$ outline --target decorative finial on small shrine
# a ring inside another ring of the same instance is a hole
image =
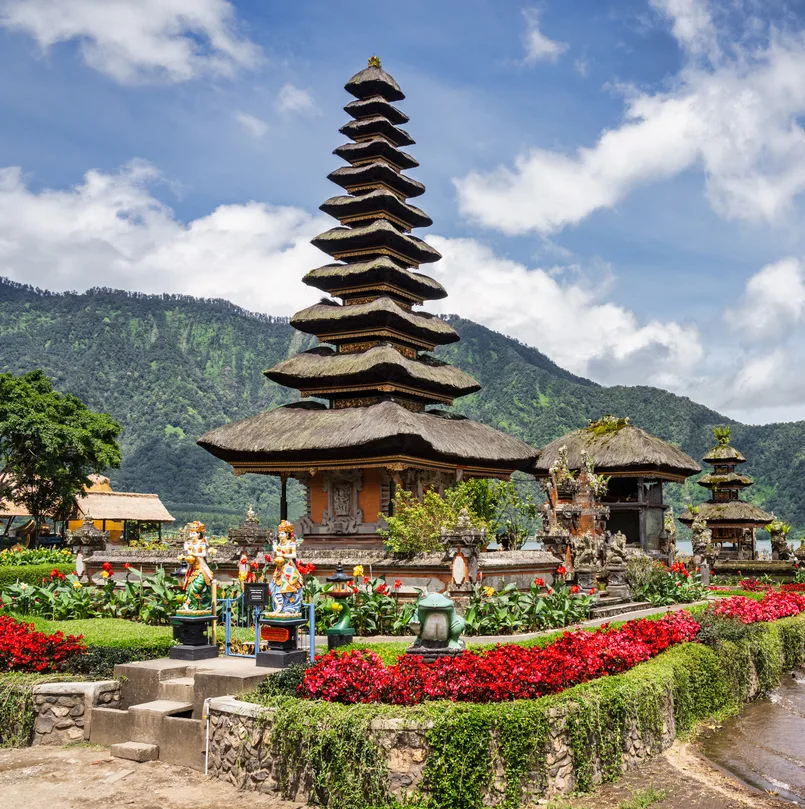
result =
[[[368,67],[374,67],[381,68],[381,62],[379,56],[374,55],[368,58]]]

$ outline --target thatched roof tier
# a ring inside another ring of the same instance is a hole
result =
[[[383,116],[393,124],[397,125],[406,123],[410,120],[406,114],[382,98],[375,96],[366,99],[351,101],[344,107],[344,111],[356,119],[366,118],[378,115]]]
[[[362,336],[377,335],[387,330],[399,333],[401,338],[410,337],[432,346],[449,344],[460,340],[459,335],[449,324],[437,317],[424,313],[413,313],[403,308],[391,299],[384,296],[366,303],[341,306],[336,304],[316,304],[295,314],[291,320],[291,325],[303,332],[315,335],[324,342],[343,342],[351,336]]]
[[[239,421],[222,426],[203,435],[198,442],[205,449],[243,471],[271,471],[294,467],[304,472],[328,464],[389,465],[399,458],[419,459],[451,467],[474,468],[506,475],[515,470],[529,470],[539,454],[538,450],[506,434],[471,420],[438,412],[412,412],[394,402],[386,401],[370,406],[331,410],[309,403],[305,406],[288,405]]]
[[[369,261],[346,264],[329,264],[313,270],[306,274],[303,279],[304,283],[338,297],[366,290],[393,291],[401,291],[420,301],[442,299],[448,294],[443,286],[429,276],[404,268],[387,256],[381,256]]]
[[[357,165],[374,160],[383,161],[399,170],[415,169],[420,163],[408,153],[394,147],[384,139],[378,137],[355,143],[349,143],[341,145],[334,150],[334,154],[353,165]]]
[[[706,462],[713,464],[725,463],[732,464],[742,463],[746,461],[745,457],[737,450],[728,444],[718,444],[709,451],[703,459]]]
[[[442,254],[419,238],[403,233],[388,221],[381,219],[366,225],[358,225],[352,228],[338,227],[329,230],[312,239],[311,243],[327,254],[339,260],[354,258],[361,260],[387,255],[397,259],[407,266],[417,266],[423,263],[431,263],[439,260]]]
[[[774,520],[774,516],[754,505],[743,501],[736,500],[722,503],[706,502],[699,505],[699,516],[707,522],[708,526],[727,523],[734,525],[761,526],[766,525]],[[694,517],[690,512],[679,516],[679,520],[683,523],[688,524],[693,523]]]
[[[699,464],[687,454],[656,437],[630,424],[600,434],[589,428],[580,429],[559,438],[544,447],[536,467],[535,475],[547,478],[550,469],[557,461],[561,447],[567,447],[568,462],[571,469],[580,469],[583,465],[583,449],[594,460],[596,471],[607,475],[650,475],[659,479],[681,480],[701,471]]]
[[[162,503],[158,495],[137,493],[96,491],[91,490],[76,498],[76,507],[81,516],[89,516],[97,520],[156,522],[174,522],[173,518]]]
[[[735,473],[721,474],[710,473],[705,475],[697,481],[700,486],[713,489],[716,488],[744,488],[752,485],[753,481],[751,477]]]
[[[394,194],[384,189],[380,189],[360,196],[337,196],[329,198],[320,206],[320,210],[341,221],[342,225],[386,219],[408,230],[415,227],[426,227],[432,224],[430,217],[418,208],[402,201]]]
[[[389,344],[376,346],[360,353],[338,354],[326,347],[315,348],[287,359],[265,372],[269,379],[280,384],[300,390],[323,390],[330,386],[341,388],[353,388],[358,386],[379,390],[385,385],[403,386],[450,399],[472,393],[480,389],[480,385],[470,376],[453,366],[428,356],[411,359],[404,356]]]
[[[388,119],[381,115],[376,115],[372,117],[351,121],[341,127],[338,132],[353,140],[359,141],[375,137],[382,137],[386,139],[395,147],[409,146],[415,144],[409,133],[402,129],[393,125]]]
[[[378,60],[353,76],[345,85],[346,91],[359,99],[363,99],[377,95],[390,102],[403,100],[405,96],[396,81],[381,68]]]
[[[358,166],[347,166],[336,169],[328,175],[328,179],[351,193],[359,193],[379,188],[386,188],[404,199],[422,195],[425,191],[425,185],[396,171],[384,163],[378,161]]]

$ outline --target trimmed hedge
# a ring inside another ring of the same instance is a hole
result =
[[[428,751],[423,777],[422,804],[430,809],[480,809],[491,800],[513,809],[524,802],[527,784],[544,788],[548,779],[546,760],[550,728],[562,715],[570,745],[576,791],[589,791],[599,780],[610,781],[620,777],[629,736],[636,727],[650,750],[657,754],[668,742],[667,713],[672,706],[675,735],[688,734],[700,721],[736,712],[745,701],[763,696],[780,683],[781,674],[805,663],[805,615],[746,626],[706,616],[701,642],[681,644],[625,673],[595,680],[540,699],[484,704],[433,702],[406,709],[385,705],[349,705],[276,697],[263,702],[280,708],[273,717],[271,737],[278,773],[310,773],[314,799],[324,807],[355,809],[367,805],[392,806],[385,757],[369,726],[374,719],[400,717],[426,728]],[[491,793],[496,780],[502,792]]]
[[[66,575],[75,573],[75,564],[41,564],[39,565],[0,566],[0,591],[6,586],[20,581],[33,585],[42,585],[42,578],[48,578],[54,568]]]

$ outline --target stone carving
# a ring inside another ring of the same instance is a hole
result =
[[[777,560],[786,561],[792,559],[793,553],[787,542],[787,537],[791,526],[774,518],[774,521],[766,526],[766,530],[769,532],[772,550],[772,559]]]
[[[484,528],[478,529],[473,526],[467,508],[461,510],[457,524],[453,528],[441,527],[441,540],[445,547],[447,557],[452,560],[451,565],[453,584],[453,588],[457,590],[469,591],[478,577],[479,571],[479,558],[481,550],[486,543],[486,532]]]
[[[358,505],[358,493],[362,488],[362,474],[360,470],[355,470],[324,475],[323,489],[328,495],[328,507],[323,514],[321,524],[321,530],[327,533],[337,534],[355,534],[358,530],[358,526],[364,522],[364,515]]]
[[[608,569],[625,567],[627,551],[626,546],[626,536],[619,531],[612,536],[606,549],[606,559],[605,564]]]
[[[265,547],[269,540],[269,533],[261,526],[260,521],[253,509],[250,505],[243,523],[237,528],[233,528],[228,531],[229,540],[234,544],[242,547],[255,549]]]
[[[573,557],[573,565],[575,569],[594,569],[598,566],[599,548],[600,541],[593,533],[589,531],[580,536],[571,537],[571,545]]]
[[[697,507],[689,506],[689,510],[694,517],[691,524],[693,561],[694,567],[701,567],[702,563],[706,561],[711,571],[719,554],[720,546],[712,544],[712,531],[707,527],[707,523],[701,516]]]
[[[668,565],[672,564],[676,556],[677,550],[677,542],[676,521],[674,516],[673,507],[669,507],[664,517],[664,523],[663,532],[661,536],[662,545],[661,549],[663,554],[666,558]]]

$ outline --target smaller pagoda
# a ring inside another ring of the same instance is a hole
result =
[[[740,493],[753,484],[752,478],[735,470],[746,461],[743,455],[730,444],[731,432],[729,427],[718,427],[713,430],[717,443],[702,460],[713,466],[713,471],[705,475],[698,481],[699,485],[710,491],[710,500],[698,505],[698,515],[712,532],[712,544],[720,546],[719,559],[756,559],[756,528],[767,526],[774,521],[774,516],[756,506],[741,499]],[[680,521],[689,526],[693,523],[695,514],[689,513],[679,517]]]

